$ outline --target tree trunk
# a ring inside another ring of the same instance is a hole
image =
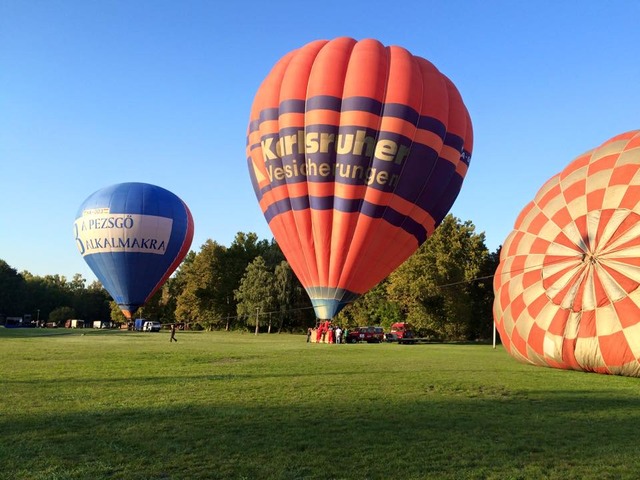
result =
[[[258,335],[259,331],[259,307],[256,311],[256,322],[254,335]]]

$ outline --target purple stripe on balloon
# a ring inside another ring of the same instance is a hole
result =
[[[306,111],[319,110],[329,110],[333,111],[340,112],[343,100],[342,98],[330,96],[316,96],[307,99],[305,107]]]
[[[469,167],[471,158],[471,154],[468,150],[464,149],[463,149],[460,160],[468,167]]]
[[[450,132],[447,132],[446,136],[444,140],[444,144],[450,147],[455,149],[457,151],[462,153],[463,148],[464,144],[464,139],[461,137]]]
[[[259,202],[260,202],[263,196],[263,195],[258,184],[257,178],[256,178],[252,163],[252,159],[248,156],[247,161],[249,174],[251,183],[258,201]]]
[[[305,100],[294,99],[290,99],[284,101],[280,103],[279,108],[279,114],[301,113],[305,113]]]
[[[391,224],[404,230],[415,237],[419,244],[421,244],[427,239],[427,232],[424,226],[423,226],[411,218],[404,215],[394,209],[388,207],[377,205],[367,202],[363,202],[362,208],[360,209],[360,213],[373,218],[381,218]]]
[[[342,103],[342,111],[359,111],[377,114],[379,115],[383,108],[383,103],[377,100],[367,97],[360,97],[353,97],[345,98]]]
[[[362,204],[363,206],[364,201],[360,199],[348,199],[337,197],[333,201],[333,207],[335,210],[347,213],[354,213],[360,211]]]
[[[414,125],[419,125],[421,118],[418,111],[408,106],[394,103],[395,104],[385,104],[383,114],[383,116],[387,116],[397,118],[401,118]],[[437,126],[438,129],[440,128],[444,129],[444,125],[439,122],[440,126],[438,126],[435,119],[429,119],[432,121],[426,124]]]
[[[464,179],[458,175],[453,175],[450,180],[450,182],[447,187],[442,196],[439,198],[437,203],[433,209],[434,214],[432,215],[435,220],[436,218],[436,227],[441,222],[437,219],[443,219],[452,207],[460,191]]]
[[[261,144],[259,143],[255,143],[251,145],[250,144],[249,149],[252,151],[256,149],[257,148],[261,148]]]
[[[308,204],[311,209],[318,210],[329,210],[334,208],[334,196],[325,196],[321,197],[311,196],[308,199]]]
[[[272,108],[264,109],[260,112],[259,119],[259,124],[268,121],[278,120],[279,115],[279,111],[278,108]]]
[[[250,121],[249,126],[249,133],[252,133],[259,130],[260,122],[260,121],[261,120],[258,119]]]
[[[443,195],[445,195],[450,187],[452,177],[456,175],[455,170],[455,166],[449,162],[441,160],[435,166],[428,179],[421,190],[419,197],[411,200],[422,209],[430,213],[436,222],[442,219],[437,217],[439,214],[435,212],[435,205]]]
[[[397,227],[402,229],[416,238],[420,245],[427,239],[427,232],[424,226],[414,220],[387,206],[383,206],[360,200],[348,199],[333,196],[323,197],[308,197],[304,196],[281,200],[270,205],[264,213],[264,215],[268,223],[279,214],[292,210],[297,211],[308,209],[321,210],[327,210],[334,209],[338,211],[349,213],[358,213],[373,218],[380,218]]]
[[[429,131],[435,134],[444,139],[447,134],[446,125],[439,120],[433,117],[425,116],[421,116],[417,123],[418,128],[424,130]]]
[[[339,97],[320,95],[304,100],[294,99],[282,101],[278,108],[269,108],[261,111],[258,119],[249,123],[249,132],[258,131],[260,123],[278,119],[279,114],[302,113],[309,111],[321,109],[339,112],[354,111],[360,111],[377,115],[403,119],[423,129],[436,134],[441,138],[445,138],[446,126],[438,119],[428,116],[420,116],[416,110],[406,105],[392,103],[384,104],[377,100],[366,97],[351,97],[343,99]],[[456,144],[456,140],[450,139],[452,146]]]

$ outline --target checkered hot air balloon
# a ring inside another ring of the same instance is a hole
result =
[[[494,320],[504,347],[516,359],[537,365],[629,376],[640,376],[640,213],[640,131],[632,131],[612,138],[597,148],[578,157],[560,173],[549,180],[520,214],[502,249],[500,263],[494,279]]]
[[[456,198],[468,168],[472,149],[472,128],[469,115],[455,86],[428,61],[396,46],[387,47],[372,39],[359,41],[349,38],[339,38],[331,41],[315,41],[286,55],[275,65],[258,90],[253,103],[247,137],[247,156],[250,175],[257,198],[276,240],[294,271],[309,294],[318,318],[330,319],[346,305],[381,281],[413,253],[442,221]]]

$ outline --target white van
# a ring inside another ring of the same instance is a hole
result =
[[[148,332],[159,332],[161,329],[162,325],[160,322],[156,321],[146,321],[143,326],[143,331]]]

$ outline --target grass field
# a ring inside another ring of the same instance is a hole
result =
[[[328,345],[306,344],[305,336],[227,333],[178,332],[178,343],[169,344],[169,334],[82,330],[0,329],[0,479],[589,479],[640,478],[640,448],[637,440],[640,429],[640,380],[532,367],[515,362],[502,349],[484,345]]]

